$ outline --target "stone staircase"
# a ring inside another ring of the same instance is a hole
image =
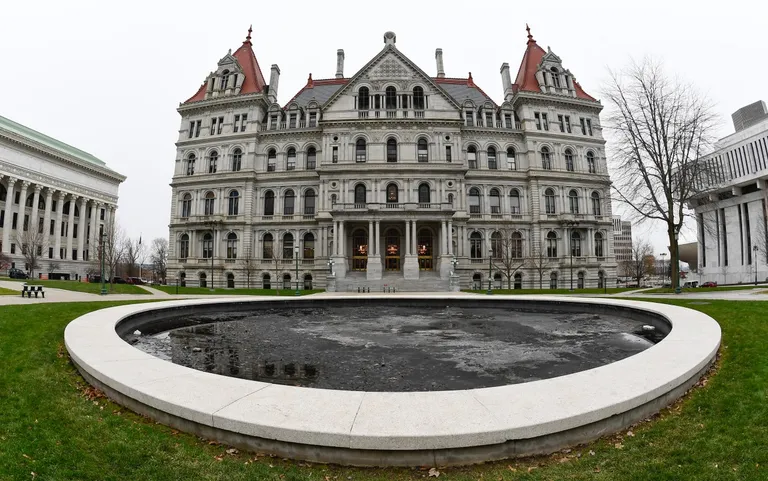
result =
[[[414,280],[404,279],[401,272],[393,273],[384,273],[381,280],[366,280],[366,272],[351,272],[343,279],[337,279],[337,292],[358,292],[358,288],[368,290],[372,293],[376,292],[381,293],[388,289],[394,288],[396,292],[448,292],[450,285],[449,279],[441,279],[439,273],[427,271],[420,271],[420,279]]]

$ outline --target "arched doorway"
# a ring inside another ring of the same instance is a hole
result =
[[[291,278],[290,274],[284,274],[283,277],[283,283],[282,288],[288,290],[292,289],[291,284]]]
[[[502,274],[498,272],[494,274],[494,279],[493,286],[494,284],[494,289],[502,289],[503,287],[502,278]]]
[[[482,278],[481,274],[477,273],[476,272],[473,276],[472,281],[472,290],[481,290],[482,288]]]
[[[367,232],[363,229],[357,229],[353,232],[352,239],[353,250],[352,255],[352,270],[362,271],[366,270],[368,257],[368,237]]]
[[[265,289],[271,289],[271,279],[270,274],[269,274],[264,273],[262,277],[262,288]]]
[[[311,274],[305,274],[304,277],[304,290],[312,290],[312,278]]]
[[[514,289],[522,289],[522,276],[519,272],[514,275]]]
[[[387,271],[399,271],[401,263],[400,240],[401,242],[400,232],[393,228],[389,228],[385,233],[385,244],[386,248],[385,253],[385,267]]]
[[[580,289],[584,289],[585,287],[585,274],[583,271],[579,271],[577,277],[577,288]]]
[[[186,274],[185,272],[181,272],[179,275],[180,287],[186,287]]]
[[[427,228],[423,228],[418,231],[417,240],[417,249],[419,266],[420,270],[433,270],[433,234],[431,230]]]
[[[228,273],[227,276],[227,288],[234,288],[235,286],[235,277],[233,273]]]
[[[199,287],[205,288],[206,286],[207,288],[207,278],[206,273],[200,273],[199,276]]]

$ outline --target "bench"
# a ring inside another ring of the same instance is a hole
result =
[[[22,298],[26,296],[31,299],[33,292],[36,299],[40,293],[44,299],[45,295],[44,289],[42,285],[31,285],[23,284],[22,289]]]

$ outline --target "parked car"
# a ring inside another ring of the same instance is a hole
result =
[[[701,284],[700,287],[705,288],[713,288],[717,287],[717,282],[713,281],[708,281]]]
[[[136,277],[129,277],[127,278],[126,279],[126,283],[136,285],[143,285],[147,283],[140,278]]]
[[[126,280],[122,278],[116,276],[112,278],[112,284],[126,284]]]
[[[91,283],[101,283],[101,276],[99,275],[91,275],[88,277],[88,281]]]
[[[13,268],[9,269],[8,274],[10,278],[21,279],[28,279],[29,277],[26,272],[16,268]]]
[[[686,281],[683,286],[683,288],[694,288],[698,287],[698,281]]]

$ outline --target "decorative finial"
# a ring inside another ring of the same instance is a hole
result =
[[[246,41],[250,42],[251,41],[252,27],[252,23],[249,27],[248,32],[248,34],[246,38]]]
[[[532,33],[531,35],[531,30],[528,24],[526,22],[526,28],[528,40],[530,43],[530,41],[534,41],[533,38]]]
[[[467,82],[468,86],[473,86],[474,84],[472,74],[473,73],[469,72]]]
[[[311,87],[313,86],[313,82],[312,75],[310,72],[308,78],[307,83],[307,87]]]

